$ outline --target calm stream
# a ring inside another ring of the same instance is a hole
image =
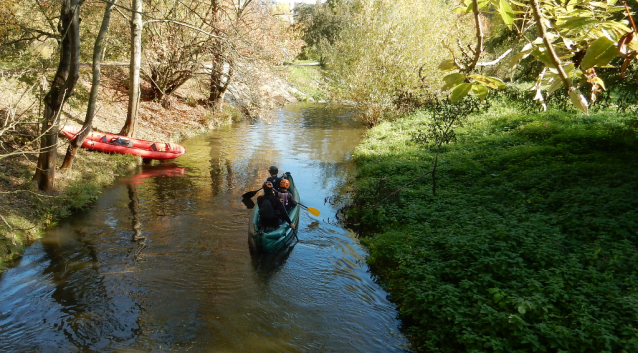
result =
[[[399,330],[396,307],[386,299],[387,294],[376,284],[365,262],[365,252],[355,238],[334,220],[336,206],[324,203],[324,199],[338,194],[348,171],[350,153],[363,136],[364,128],[349,119],[349,112],[319,105],[294,104],[276,112],[276,121],[234,125],[182,142],[188,153],[171,163],[141,167],[136,175],[122,179],[101,195],[95,206],[50,229],[41,241],[28,248],[17,266],[0,275],[0,352],[146,352],[175,351],[208,352],[404,352],[408,343]],[[279,173],[289,171],[293,175],[304,205],[321,210],[319,218],[302,211],[297,242],[292,247],[265,258],[252,257],[247,246],[247,222],[250,211],[240,198],[244,192],[258,189],[272,163],[279,166]]]

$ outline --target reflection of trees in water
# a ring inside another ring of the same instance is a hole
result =
[[[101,318],[94,319],[92,314],[96,303],[96,298],[103,298],[107,296],[107,291],[103,284],[103,278],[98,271],[99,267],[98,252],[95,244],[85,232],[77,231],[76,241],[65,243],[50,241],[42,243],[50,264],[43,272],[44,276],[50,275],[55,288],[50,297],[59,305],[59,309],[63,314],[60,318],[64,323],[57,323],[57,327],[66,336],[68,341],[77,347],[87,347],[91,345],[91,341],[83,339],[88,330],[97,327],[102,327]],[[79,331],[84,334],[78,335]]]
[[[145,182],[145,186],[152,192],[144,199],[144,207],[153,210],[155,214],[159,216],[174,215],[179,214],[183,211],[192,207],[190,200],[197,199],[200,192],[191,178],[179,176],[161,175],[152,176]],[[179,192],[182,196],[176,196]]]
[[[132,184],[128,184],[129,208],[131,212],[133,235],[131,240],[138,245],[133,251],[133,262],[136,263],[140,256],[142,251],[147,247],[147,237],[143,235],[142,228],[141,217],[139,208],[139,199],[138,194],[137,185]]]
[[[297,131],[292,131],[286,136],[293,141],[288,144],[294,146],[304,146],[303,152],[308,154],[310,160],[325,162],[340,162],[349,159],[349,155],[362,137],[365,130],[363,125],[353,120],[353,117],[356,112],[350,107],[340,106],[335,106],[328,110],[326,107],[308,108],[303,109],[300,113],[300,125]]]
[[[141,223],[139,215],[139,199],[137,191],[137,186],[132,184],[127,185],[129,200],[129,208],[131,212],[133,235],[132,240],[136,241],[143,238],[141,228]]]
[[[259,131],[252,129],[244,129],[228,128],[214,132],[210,139],[209,162],[211,182],[211,193],[212,197],[229,190],[249,188],[255,190],[268,176],[267,170],[270,165],[276,164],[278,152],[271,148],[266,149],[258,147],[263,143],[269,144],[269,140]],[[250,144],[253,148],[246,148],[246,144]]]
[[[233,188],[233,180],[234,176],[232,160],[224,158],[216,157],[218,158],[212,157],[210,159],[211,192],[211,198],[225,191]]]
[[[303,129],[321,129],[340,130],[352,128],[362,129],[362,124],[354,120],[353,117],[357,114],[357,110],[350,106],[340,105],[331,105],[329,108],[321,105],[316,107],[300,106],[299,111],[294,111],[301,116],[301,124]],[[288,111],[289,107],[286,108]]]

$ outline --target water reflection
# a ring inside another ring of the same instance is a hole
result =
[[[49,230],[41,242],[27,249],[19,265],[0,276],[0,350],[9,352],[152,351],[237,352],[312,352],[316,351],[363,352],[403,352],[407,342],[400,333],[396,310],[370,275],[362,248],[348,231],[332,221],[337,208],[323,201],[339,190],[350,167],[349,155],[361,137],[364,129],[347,117],[347,110],[331,110],[315,105],[298,105],[279,110],[279,120],[268,123],[243,123],[183,142],[189,152],[173,162],[141,167],[136,174],[103,193],[94,207]],[[296,241],[282,251],[265,256],[251,256],[247,242],[247,221],[251,211],[240,195],[259,188],[271,164],[293,174],[304,205],[320,210],[320,218],[303,211]]]

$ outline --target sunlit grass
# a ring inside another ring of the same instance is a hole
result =
[[[287,80],[297,89],[302,92],[305,97],[300,96],[296,98],[303,100],[306,97],[310,97],[317,101],[327,99],[326,90],[325,92],[324,85],[325,85],[321,67],[312,65],[293,65],[295,64],[286,66],[282,69],[287,72]],[[296,64],[302,62],[294,62]]]

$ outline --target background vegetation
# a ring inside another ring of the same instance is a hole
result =
[[[359,109],[361,121],[371,126],[385,119],[390,119],[417,107],[430,92],[440,89],[443,72],[437,69],[438,63],[450,54],[443,43],[454,34],[464,38],[472,28],[462,25],[458,16],[450,11],[450,4],[446,2],[414,0],[404,1],[351,1],[329,0],[322,4],[311,6],[314,12],[300,10],[301,15],[310,14],[299,18],[305,30],[303,37],[308,44],[303,51],[306,56],[320,60],[325,66],[330,85],[330,93],[333,100],[353,102]]]

